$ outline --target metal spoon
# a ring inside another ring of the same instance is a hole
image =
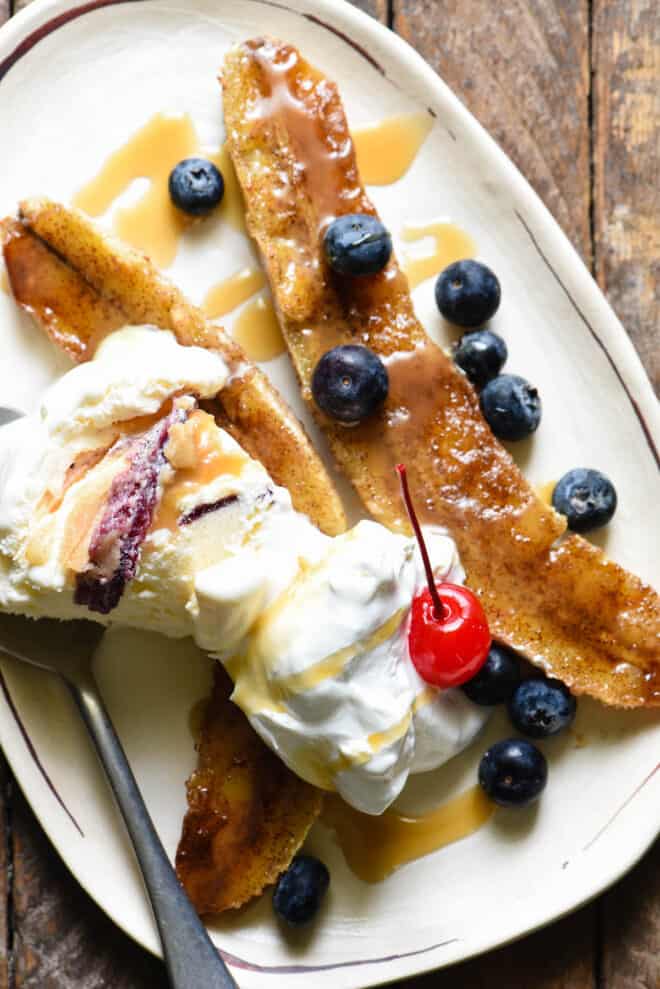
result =
[[[0,651],[62,677],[71,693],[89,731],[132,840],[159,932],[166,966],[173,989],[239,989],[180,884],[154,827],[125,754],[100,695],[91,667],[93,652],[103,633],[101,625],[87,621],[64,622],[48,619],[34,620],[0,613]],[[21,413],[0,407],[0,426],[20,417]]]

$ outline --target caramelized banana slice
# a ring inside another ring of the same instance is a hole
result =
[[[559,542],[566,521],[541,502],[482,418],[476,394],[467,380],[429,338],[415,316],[407,282],[394,258],[380,275],[358,278],[338,278],[325,265],[321,243],[324,228],[334,216],[355,212],[376,214],[359,179],[353,146],[337,88],[287,43],[255,38],[236,47],[226,57],[223,70],[224,110],[231,156],[246,199],[248,227],[264,259],[285,338],[306,398],[329,441],[334,454],[375,519],[392,528],[407,527],[394,470],[397,461],[407,463],[411,487],[425,520],[447,526],[458,545],[470,586],[479,594],[494,634],[579,693],[589,693],[607,703],[624,707],[660,705],[660,602],[656,593],[576,535]],[[311,375],[320,356],[334,345],[352,342],[367,344],[383,358],[390,378],[389,396],[381,412],[360,426],[345,428],[322,414],[311,399]]]
[[[8,218],[0,222],[4,258],[12,292],[16,302],[40,324],[52,341],[78,363],[91,357],[99,340],[126,323],[126,317],[120,309],[97,292],[19,220]]]
[[[177,873],[199,914],[214,913],[241,906],[259,893],[285,869],[303,842],[321,807],[322,793],[295,776],[266,746],[253,731],[245,716],[229,699],[232,681],[217,663],[214,687],[205,715],[199,747],[198,765],[187,783],[189,809],[185,817],[176,860]]]
[[[288,488],[296,508],[310,517],[324,532],[333,535],[346,529],[346,520],[340,498],[300,423],[261,371],[249,362],[239,346],[221,328],[206,321],[201,311],[188,302],[181,292],[155,269],[147,257],[106,236],[80,212],[45,199],[31,199],[21,203],[19,220],[5,219],[0,228],[9,281],[16,301],[41,324],[49,336],[76,361],[86,361],[106,334],[127,323],[147,323],[173,331],[181,345],[193,344],[219,351],[236,372],[212,409],[220,422],[251,455],[262,462],[276,482]]]

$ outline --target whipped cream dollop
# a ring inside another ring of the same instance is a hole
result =
[[[418,677],[407,649],[411,601],[426,583],[421,558],[413,540],[365,520],[340,537],[328,538],[292,507],[288,491],[274,484],[264,467],[248,455],[199,403],[220,393],[230,374],[221,356],[200,348],[179,346],[172,334],[149,327],[129,327],[112,334],[99,348],[93,361],[73,369],[47,391],[37,412],[0,429],[0,608],[36,617],[87,618],[157,631],[172,637],[193,636],[199,646],[224,663],[235,683],[233,698],[268,745],[300,776],[324,789],[337,790],[352,806],[378,815],[398,796],[410,773],[435,769],[469,744],[485,722],[486,713],[458,691],[433,689]],[[464,578],[453,542],[442,529],[424,527],[435,576],[460,583]]]
[[[379,814],[398,797],[410,773],[437,768],[472,741],[487,719],[483,709],[471,703],[461,691],[434,689],[418,676],[408,650],[409,613],[413,596],[426,585],[422,560],[414,540],[393,533],[373,521],[363,521],[347,533],[331,540],[315,566],[303,566],[291,584],[262,613],[243,652],[225,663],[235,683],[234,698],[267,743],[300,775],[324,789],[337,790],[346,801],[366,813]],[[423,527],[436,578],[462,583],[463,575],[453,542],[441,528]]]

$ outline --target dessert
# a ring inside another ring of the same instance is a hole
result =
[[[233,341],[206,319],[140,255],[106,239],[81,214],[45,200],[28,200],[3,226],[4,252],[14,297],[80,365],[44,397],[40,413],[0,433],[0,607],[28,614],[119,622],[195,639],[218,663],[200,734],[198,767],[188,782],[188,807],[177,857],[178,873],[201,914],[239,906],[278,878],[300,846],[328,790],[367,815],[379,815],[380,836],[393,829],[391,805],[412,773],[435,768],[471,743],[495,704],[506,702],[515,728],[534,739],[565,731],[575,715],[575,701],[564,684],[551,679],[520,680],[519,661],[503,644],[492,645],[484,608],[499,637],[576,689],[622,706],[658,705],[658,602],[652,591],[574,536],[562,541],[566,522],[534,495],[495,436],[517,440],[532,433],[540,422],[540,399],[525,379],[499,374],[507,355],[503,340],[481,326],[500,305],[500,282],[483,263],[459,260],[439,276],[435,295],[440,311],[468,329],[455,357],[482,396],[426,337],[413,312],[407,284],[392,254],[392,239],[364,194],[337,90],[286,44],[256,39],[229,54],[224,79],[229,147],[247,199],[249,228],[262,250],[287,343],[308,398],[339,460],[378,522],[361,522],[347,533],[339,498],[298,423]],[[548,779],[545,757],[530,741],[509,738],[491,747],[481,760],[478,799],[523,807],[540,796]],[[287,923],[305,922],[314,914],[329,882],[324,865],[300,855],[277,884],[275,910]],[[222,195],[222,176],[209,161],[184,160],[172,171],[170,189],[175,206],[196,216],[212,210]],[[401,467],[404,501],[398,496],[394,466],[408,461],[425,526],[418,524]],[[456,536],[480,600],[463,585],[464,572],[446,524]],[[472,829],[489,817],[472,793],[460,796],[475,803]],[[407,537],[406,508],[417,542]]]
[[[149,324],[174,333],[180,344],[195,344],[221,353],[231,372],[220,403],[213,406],[213,412],[244,449],[265,465],[273,479],[289,489],[296,508],[311,518],[324,531],[334,535],[347,527],[342,504],[323,464],[295,416],[269,382],[265,375],[248,361],[238,345],[191,304],[174,285],[161,275],[144,255],[104,235],[82,213],[45,199],[32,199],[21,203],[19,219],[6,218],[0,225],[4,258],[12,293],[17,302],[38,321],[52,340],[78,362],[89,360],[104,335],[127,324]]]
[[[223,660],[234,681],[233,698],[271,749],[296,772],[295,776],[264,748],[229,698],[227,679],[218,675],[201,734],[199,767],[189,782],[189,805],[178,856],[179,871],[200,913],[241,905],[279,874],[298,848],[320,806],[320,793],[297,778],[339,793],[368,813],[380,813],[401,791],[409,773],[437,767],[470,742],[489,714],[456,691],[436,691],[419,678],[408,654],[408,616],[425,574],[413,541],[367,521],[331,540],[294,509],[290,498],[207,411],[232,385],[231,367],[221,352],[178,343],[170,331],[143,326],[122,328],[105,336],[92,358],[63,376],[45,395],[38,413],[13,423],[0,433],[0,552],[3,559],[0,607],[34,616],[85,617],[149,628],[174,636],[193,635],[201,647]],[[427,530],[435,575],[463,579],[452,541],[441,530]]]
[[[221,357],[193,346],[181,347],[170,332],[129,326],[106,337],[92,361],[72,369],[47,391],[37,412],[0,430],[0,607],[7,611],[66,619],[85,617],[158,631],[172,637],[192,636],[200,647],[223,662],[234,684],[232,698],[267,744],[299,776],[322,789],[338,791],[349,803],[371,814],[381,813],[399,794],[410,772],[438,766],[472,739],[488,716],[460,693],[433,690],[414,667],[414,612],[426,572],[414,541],[367,520],[335,538],[324,535],[292,507],[290,496],[199,405],[225,388],[230,372]],[[428,528],[431,576],[460,585],[463,576],[453,543],[444,531]],[[485,628],[485,647],[475,662],[481,666],[491,641]]]
[[[348,127],[336,86],[306,62],[292,45],[261,37],[239,44],[226,56],[222,77],[225,117],[231,156],[246,199],[247,225],[261,253],[279,313],[282,330],[306,398],[329,441],[336,460],[353,483],[372,517],[397,530],[407,525],[392,470],[398,461],[406,461],[424,520],[445,526],[456,540],[470,587],[478,593],[494,635],[578,693],[587,693],[621,708],[660,705],[660,602],[656,593],[577,535],[564,536],[566,521],[540,500],[486,424],[471,384],[426,334],[414,313],[408,285],[393,256],[381,273],[354,277],[339,275],[328,268],[322,241],[327,224],[346,214],[376,215],[361,183]],[[373,416],[349,428],[322,411],[312,399],[313,372],[327,350],[354,343],[373,350],[385,365],[389,380],[389,395]],[[537,413],[530,409],[529,426]]]
[[[143,255],[103,236],[82,214],[46,200],[30,200],[21,219],[8,218],[0,222],[4,258],[10,287],[16,302],[34,318],[54,342],[78,362],[90,360],[100,340],[127,323],[150,322],[174,333],[180,343],[195,341],[220,354],[227,367],[233,369],[224,387],[222,405],[214,396],[206,406],[246,452],[263,461],[272,478],[287,486],[296,509],[310,517],[325,533],[341,532],[347,526],[341,502],[321,461],[299,423],[264,376],[219,328],[211,325]],[[198,882],[209,881],[213,886],[215,899],[195,901],[197,906],[218,909],[244,904],[286,868],[320,810],[320,794],[289,771],[260,741],[241,712],[216,690],[199,744],[199,766],[205,765],[203,790],[190,785],[190,813],[197,827],[183,832],[182,850],[194,834],[198,850],[200,835],[223,830],[206,844],[207,858],[196,857]],[[240,793],[231,784],[238,762],[245,766]],[[276,802],[263,800],[273,778],[279,780]],[[227,757],[210,766],[218,752]],[[207,875],[200,877],[199,867],[202,862]],[[222,854],[225,847],[231,848],[231,857]],[[203,826],[199,815],[203,804]]]

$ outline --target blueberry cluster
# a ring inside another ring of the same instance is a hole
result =
[[[449,322],[468,329],[454,349],[454,360],[480,392],[481,411],[496,436],[504,440],[520,440],[530,435],[538,428],[541,418],[541,402],[537,389],[521,376],[500,373],[508,355],[507,345],[500,336],[483,325],[497,313],[501,299],[500,281],[488,266],[473,260],[460,260],[447,267],[438,277],[435,287],[435,297],[439,311]]]
[[[501,373],[508,356],[508,349],[502,337],[484,325],[498,310],[501,299],[501,287],[496,275],[485,264],[472,260],[462,260],[450,265],[438,277],[435,288],[436,303],[441,314],[452,323],[468,329],[454,348],[454,361],[478,390],[481,410],[493,433],[502,440],[517,441],[530,435],[538,428],[541,418],[541,400],[537,389],[525,379],[517,375]],[[616,510],[617,496],[612,482],[598,470],[578,468],[570,471],[562,477],[555,487],[552,498],[553,507],[566,517],[568,526],[572,531],[583,533],[607,524]]]
[[[510,738],[499,741],[489,748],[481,760],[478,773],[479,781],[485,792],[495,802],[505,807],[526,806],[539,797],[547,782],[548,770],[545,756],[529,738],[537,740],[554,736],[567,729],[573,722],[576,711],[575,699],[560,681],[536,676],[530,679],[522,679],[519,660],[515,653],[502,645],[493,643],[487,660],[477,675],[461,688],[474,703],[490,706],[506,704],[510,720],[516,730],[528,738]]]
[[[316,367],[312,379],[312,393],[317,406],[330,417],[344,425],[354,425],[373,415],[388,397],[389,379],[384,363],[376,353],[363,345],[349,344],[335,347],[323,355]],[[347,214],[339,217],[329,224],[323,239],[324,254],[329,271],[342,278],[360,278],[377,275],[387,266],[392,252],[392,242],[390,234],[378,218],[369,214]]]

